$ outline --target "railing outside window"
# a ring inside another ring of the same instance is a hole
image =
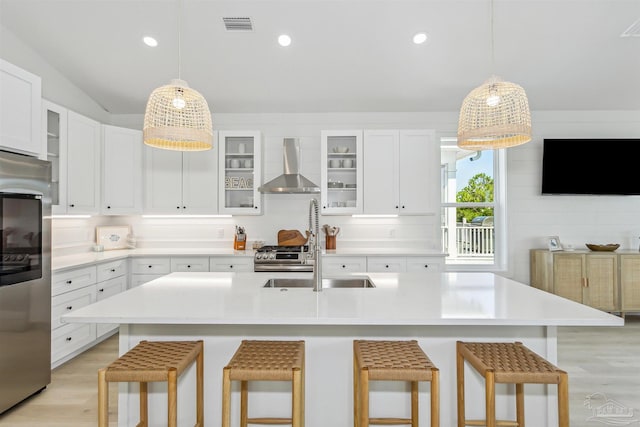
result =
[[[443,246],[450,255],[460,258],[464,258],[473,257],[471,258],[493,257],[494,253],[495,234],[493,226],[475,226],[467,224],[458,223],[455,230],[456,236],[456,247],[454,252],[447,247],[449,229],[443,228]]]

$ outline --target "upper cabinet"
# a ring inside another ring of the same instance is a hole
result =
[[[46,145],[47,159],[52,162],[52,214],[98,214],[100,210],[100,159],[101,127],[100,123],[45,100],[42,104],[42,118],[43,140]]]
[[[364,183],[363,196],[364,202],[363,213],[370,214],[429,215],[439,213],[439,179],[440,173],[439,150],[433,130],[366,130],[364,134]]]
[[[344,131],[321,131],[321,208],[322,214],[355,214],[362,213],[363,205],[362,191],[363,181],[363,134],[361,130],[348,130]]]
[[[145,177],[144,212],[152,214],[199,215],[218,214],[217,199],[217,184],[218,180],[217,161],[217,143],[214,132],[214,146],[211,150],[188,152],[181,152],[144,146]]]
[[[46,148],[41,137],[40,129],[41,125],[41,78],[10,63],[0,59],[0,149],[36,156],[42,159],[46,159]]]
[[[219,166],[220,173],[219,180],[219,213],[224,214],[249,215],[258,215],[262,213],[262,196],[258,189],[261,184],[262,176],[262,148],[261,133],[257,131],[218,131],[218,138],[220,147]]]
[[[107,125],[103,125],[102,162],[102,195],[101,212],[105,215],[117,215],[138,214],[142,212],[142,131]]]

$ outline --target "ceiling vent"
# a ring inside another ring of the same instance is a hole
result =
[[[242,32],[253,31],[253,25],[251,21],[251,18],[247,17],[223,17],[224,24],[227,31],[240,31]]]
[[[638,19],[628,28],[619,36],[621,37],[640,37],[640,19]]]

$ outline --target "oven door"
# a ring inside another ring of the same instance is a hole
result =
[[[0,287],[42,278],[43,273],[42,256],[43,250],[42,227],[42,196],[39,195],[1,192],[0,197]]]

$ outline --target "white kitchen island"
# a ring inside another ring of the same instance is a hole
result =
[[[205,340],[205,424],[218,427],[221,423],[222,369],[243,339],[304,339],[306,343],[306,427],[345,427],[353,425],[352,392],[352,339],[416,339],[441,371],[441,426],[456,425],[455,341],[520,341],[553,363],[557,362],[557,326],[623,326],[622,319],[491,273],[365,273],[352,276],[368,276],[377,287],[370,289],[325,289],[319,293],[307,288],[262,288],[268,278],[311,278],[311,273],[173,273],[63,316],[66,322],[120,323],[120,352],[124,353],[142,340]],[[285,416],[290,409],[290,388],[284,383],[253,383],[249,399],[250,416],[265,415]],[[526,385],[525,406],[528,426],[557,426],[556,386]],[[378,383],[372,385],[371,416],[401,416],[409,413],[409,398],[405,383]],[[195,370],[193,366],[181,379],[179,385],[179,426],[195,423]],[[137,384],[120,384],[119,426],[134,426],[138,418]],[[467,417],[482,418],[484,411],[484,386],[480,377],[467,368]],[[166,423],[166,385],[157,383],[150,386],[150,425],[161,426]],[[497,385],[497,418],[515,419],[514,387],[509,385]],[[420,425],[429,425],[429,384],[424,382],[420,388]],[[238,425],[239,387],[234,387],[232,425]]]

